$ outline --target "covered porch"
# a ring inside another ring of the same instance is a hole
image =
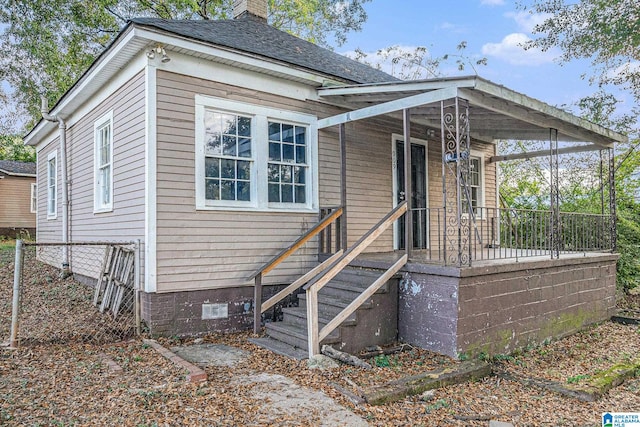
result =
[[[383,116],[402,121],[403,132],[394,148],[393,195],[393,207],[406,200],[407,212],[394,226],[393,248],[363,255],[370,259],[397,258],[397,253],[406,253],[410,262],[462,267],[495,261],[542,257],[555,258],[591,253],[610,253],[616,251],[615,198],[613,148],[615,143],[626,141],[626,137],[549,105],[475,76],[460,78],[319,89],[320,97],[352,111],[319,120],[318,129],[338,128],[341,158],[341,184],[340,207],[321,207],[321,218],[341,207],[342,213],[333,230],[330,226],[320,234],[319,254],[326,255],[348,247],[350,210],[347,189],[354,186],[348,180],[347,143],[356,136],[347,133],[345,124]],[[544,157],[549,163],[549,207],[545,210],[525,210],[500,205],[497,179],[485,182],[487,171],[499,162]],[[562,166],[562,155],[599,150],[601,203],[596,213],[560,211],[560,170]],[[483,158],[474,153],[478,144],[493,145],[500,139],[545,141],[549,149],[503,155],[496,153]],[[441,145],[437,153],[424,154],[428,162],[430,156],[439,155],[439,182],[421,179],[427,174],[420,162],[423,154],[413,140],[417,128]]]
[[[318,130],[338,137],[339,176],[331,175],[331,189],[339,193],[334,206],[320,206],[319,222],[255,273],[254,330],[259,331],[261,313],[277,304],[282,298],[301,289],[304,300],[296,315],[304,321],[291,326],[289,334],[296,336],[294,347],[307,346],[309,357],[320,352],[321,344],[330,339],[346,351],[358,350],[363,335],[373,335],[367,346],[394,338],[453,357],[482,353],[506,353],[524,345],[563,335],[609,316],[615,305],[615,206],[613,146],[626,137],[516,92],[477,77],[319,88],[319,98],[345,112],[318,120]],[[549,160],[549,208],[545,210],[516,209],[498,205],[497,162],[542,156]],[[560,212],[560,155],[594,150],[600,152],[602,161],[600,213]],[[262,304],[262,277],[293,252],[316,239],[320,264]],[[548,150],[501,155],[496,154],[495,143],[498,139],[547,141]],[[372,303],[384,308],[384,316],[366,316],[367,331],[334,333],[356,318],[361,306]],[[377,271],[376,279],[365,287],[347,283],[343,271],[359,267],[363,276]],[[337,298],[357,288],[357,295],[336,314],[325,317]],[[388,159],[375,158],[385,150],[392,152],[392,171],[382,178],[378,172]],[[383,287],[397,291],[394,302],[374,302]],[[268,335],[287,341],[283,328],[267,324]],[[354,178],[354,169],[364,172]]]

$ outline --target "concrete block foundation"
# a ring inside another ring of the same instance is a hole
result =
[[[474,356],[480,354],[505,354],[527,346],[573,333],[587,325],[608,319],[615,311],[616,271],[617,255],[604,254],[555,259],[544,259],[506,263],[488,263],[482,266],[463,268],[440,267],[423,265],[410,265],[399,287],[399,340],[454,357],[462,355]]]

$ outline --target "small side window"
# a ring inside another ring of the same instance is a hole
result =
[[[47,158],[47,219],[53,219],[57,218],[57,151],[52,151]]]
[[[37,184],[35,183],[31,183],[31,189],[30,208],[30,212],[32,213],[36,213],[37,211]]]
[[[113,114],[110,112],[97,121],[94,126],[94,212],[104,212],[113,210]]]

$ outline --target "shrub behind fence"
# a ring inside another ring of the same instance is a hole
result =
[[[14,287],[19,286],[18,311],[13,316],[18,325],[12,326],[11,337],[12,344],[34,344],[80,342],[99,344],[121,341],[134,336],[139,332],[138,284],[137,277],[139,258],[137,242],[88,242],[84,243],[28,243],[16,245],[16,273]],[[71,275],[65,278],[61,267],[65,251],[68,258]]]

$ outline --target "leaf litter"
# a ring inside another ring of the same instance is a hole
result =
[[[600,426],[600,414],[605,411],[632,412],[640,408],[640,379],[633,379],[612,390],[597,402],[582,402],[545,390],[492,376],[480,381],[447,387],[382,406],[355,404],[335,388],[334,384],[357,395],[366,387],[456,364],[455,360],[423,350],[410,347],[399,353],[379,356],[370,360],[374,366],[372,371],[344,365],[336,369],[323,371],[307,369],[305,361],[298,361],[274,354],[246,341],[252,333],[214,334],[201,338],[202,342],[229,345],[249,352],[251,357],[231,367],[207,366],[209,382],[195,385],[185,382],[186,372],[137,339],[117,344],[93,345],[79,342],[24,346],[16,350],[0,350],[0,425],[83,425],[100,426],[249,425],[321,425],[324,421],[321,408],[309,409],[305,413],[265,410],[271,400],[262,383],[241,382],[237,379],[245,376],[282,375],[296,385],[288,391],[296,394],[296,386],[320,391],[370,424],[376,426],[486,426],[489,419],[510,422],[518,426]],[[640,329],[636,326],[606,322],[563,339],[530,349],[520,354],[496,358],[499,368],[520,376],[566,382],[572,378],[597,372],[626,357],[640,354]],[[0,253],[0,300],[0,333],[7,336],[12,278],[11,256]],[[102,361],[102,352],[123,368],[122,374],[114,374]],[[25,265],[26,280],[35,280],[45,266]],[[165,339],[158,340],[166,347],[192,344],[194,339]],[[60,327],[67,327],[71,319],[61,319]]]

